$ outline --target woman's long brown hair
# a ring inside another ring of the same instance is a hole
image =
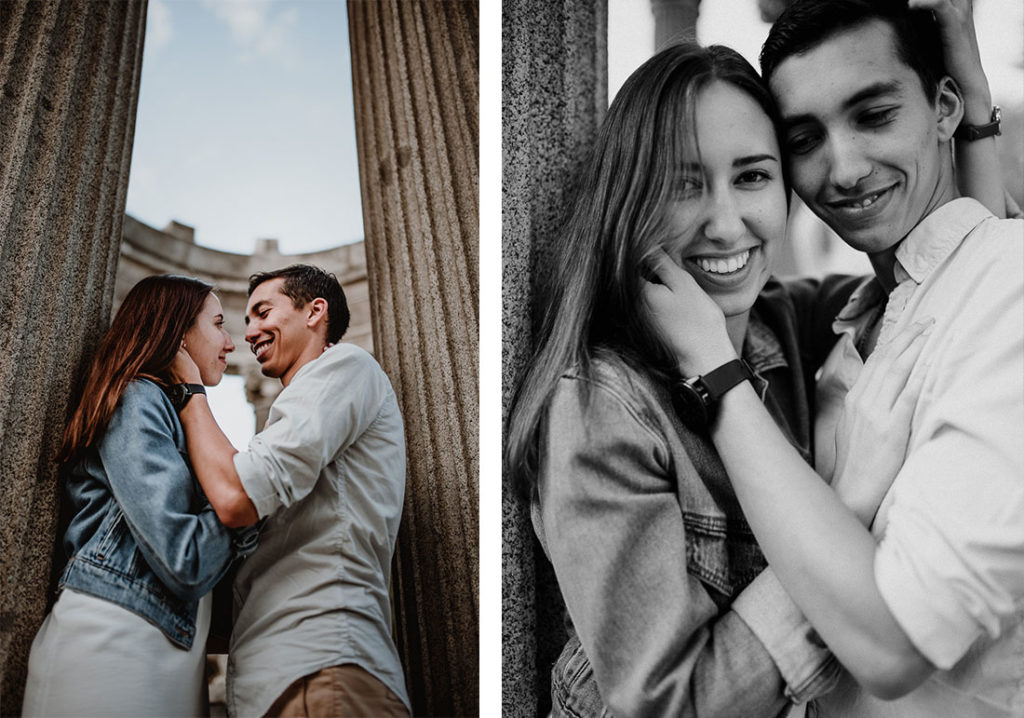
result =
[[[213,286],[198,279],[171,275],[160,275],[145,278],[136,284],[125,297],[111,325],[105,334],[90,365],[80,400],[66,428],[57,458],[59,462],[74,461],[102,437],[124,391],[131,381],[140,377],[148,378],[165,387],[169,382],[168,372],[185,333],[195,320]]]
[[[777,126],[777,112],[768,90],[752,66],[735,51],[722,46],[701,47],[689,42],[662,50],[632,74],[615,97],[589,151],[577,181],[575,202],[554,248],[554,266],[536,301],[542,316],[534,358],[517,391],[509,421],[505,447],[505,473],[525,497],[533,491],[539,466],[539,436],[553,389],[562,373],[575,366],[584,377],[590,378],[594,354],[600,348],[609,349],[656,380],[668,381],[674,361],[650,327],[641,296],[643,269],[666,236],[667,208],[675,195],[680,168],[700,158],[694,119],[699,93],[713,82],[725,82],[753,98]],[[698,157],[689,157],[691,144],[698,146]]]

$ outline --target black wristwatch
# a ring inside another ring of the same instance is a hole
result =
[[[176,411],[181,412],[192,396],[198,394],[206,394],[205,387],[201,384],[181,383],[172,385],[169,387],[169,396]]]
[[[973,141],[988,137],[1000,135],[1001,108],[998,106],[994,106],[991,115],[990,122],[982,125],[971,125],[962,123],[958,126],[953,135],[955,139],[966,141]]]
[[[755,375],[743,359],[735,359],[702,376],[697,376],[678,382],[675,387],[675,397],[679,403],[682,415],[702,427],[709,426],[713,420],[717,403],[724,394],[745,380],[753,381]]]

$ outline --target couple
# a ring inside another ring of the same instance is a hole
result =
[[[266,426],[242,453],[235,450],[212,417],[203,387],[219,384],[234,344],[224,328],[223,309],[211,285],[196,279],[168,275],[144,278],[128,293],[92,361],[82,397],[65,432],[60,454],[72,516],[63,541],[68,560],[60,579],[58,599],[32,644],[23,712],[27,716],[205,716],[206,648],[213,585],[238,561],[233,590],[235,605],[228,669],[228,707],[230,715],[410,715],[403,674],[390,631],[389,573],[404,497],[405,457],[402,420],[390,381],[372,357],[354,345],[338,343],[348,327],[349,314],[343,290],[334,275],[304,264],[250,277],[246,338],[265,376],[279,378],[284,388],[271,408]]]
[[[817,715],[978,718],[1024,714],[1024,221],[996,219],[1006,211],[995,163],[995,119],[977,53],[969,2],[868,0],[796,1],[774,24],[761,54],[763,77],[726,47],[665,49],[634,73],[614,100],[590,153],[547,294],[537,357],[519,390],[510,423],[506,465],[530,501],[534,529],[553,566],[567,610],[568,641],[552,671],[553,716],[778,716],[794,704],[816,699]],[[772,259],[784,237],[789,186],[850,245],[869,254],[875,276],[780,283],[769,278]]]

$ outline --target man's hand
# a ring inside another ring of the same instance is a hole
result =
[[[847,396],[836,430],[836,471],[832,486],[843,503],[855,513],[865,526],[870,526],[879,506],[904,462],[910,436],[911,420],[927,371],[927,364],[920,361],[923,348],[933,325],[933,320],[914,324],[897,336],[886,346],[875,351],[868,360],[859,379]],[[865,387],[874,387],[869,393]]]

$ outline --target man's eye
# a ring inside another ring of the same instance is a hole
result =
[[[896,114],[896,108],[884,108],[886,109],[872,110],[862,113],[859,118],[861,123],[870,127],[876,127],[886,124],[894,119]]]
[[[820,140],[819,134],[815,132],[804,132],[791,135],[786,139],[786,146],[789,153],[799,155],[808,153],[817,146]]]

